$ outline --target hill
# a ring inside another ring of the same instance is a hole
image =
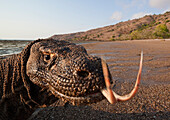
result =
[[[66,34],[58,35],[54,35],[50,38],[61,40],[108,40],[106,41],[113,40],[124,40],[143,39],[155,39],[170,38],[170,11],[163,14],[155,15],[147,15],[141,18],[137,19],[130,20],[123,22],[118,23],[114,25],[107,26],[100,28],[89,30],[85,32],[81,32]]]

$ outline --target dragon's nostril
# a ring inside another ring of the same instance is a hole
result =
[[[83,70],[79,70],[78,72],[77,70],[77,74],[79,77],[83,77],[84,78],[88,76],[89,74],[89,72]]]

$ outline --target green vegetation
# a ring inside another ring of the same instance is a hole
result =
[[[137,28],[139,29],[137,30],[141,31],[150,27],[154,26],[156,24],[155,22],[157,21],[153,20],[150,24],[143,24]],[[160,22],[156,23],[158,24],[160,24]]]
[[[153,20],[150,24],[142,24],[142,25],[138,27],[138,29],[131,32],[130,34],[130,38],[131,40],[138,39],[150,39],[154,37],[152,33],[149,29],[149,28],[154,26],[156,24],[160,24],[158,23],[154,23],[157,21]]]
[[[115,41],[115,35],[113,35],[111,39],[113,41]]]
[[[157,25],[161,23],[162,22],[158,22],[153,25]]]
[[[155,32],[153,33],[156,38],[169,38],[170,36],[169,30],[168,30],[166,25],[165,24],[161,24],[159,25],[155,28]]]
[[[100,36],[104,35],[102,34],[104,33],[100,33]]]
[[[85,35],[84,38],[84,40],[87,39],[87,35]]]
[[[160,22],[155,23],[155,21],[154,21],[149,24],[143,24],[139,27],[138,28],[138,29],[131,32],[129,33],[131,34],[123,34],[116,37],[117,36],[112,36],[111,40],[123,40],[132,39],[130,40],[139,39],[161,39],[170,38],[170,33],[168,29],[167,28],[166,24],[160,24]],[[156,25],[157,25],[154,30],[153,27]]]
[[[131,36],[132,41],[133,40],[136,39],[140,39],[140,34],[138,30],[134,31],[130,34]]]
[[[104,34],[102,33],[101,33],[97,35],[98,38]]]
[[[160,24],[160,22],[155,23],[155,22],[150,23],[152,24],[144,24],[136,30],[132,31],[128,36],[127,34],[119,37],[117,39],[121,40],[124,39],[124,40],[129,39],[133,40],[136,39],[161,39],[170,38],[170,33],[168,29],[167,28],[166,24]],[[153,26],[156,25],[158,26],[153,30],[152,27]],[[160,25],[157,25],[158,24]]]
[[[166,20],[166,23],[170,22],[170,20]]]
[[[153,38],[153,35],[151,31],[148,31],[144,29],[145,30],[139,30],[133,31],[130,35],[131,37],[130,38],[131,40],[138,39],[149,39]]]

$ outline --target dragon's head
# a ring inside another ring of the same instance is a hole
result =
[[[63,99],[68,101],[74,104],[79,104],[83,103],[84,104],[99,101],[103,99],[104,98],[100,91],[101,89],[105,88],[105,84],[102,67],[101,60],[101,58],[95,57],[87,54],[87,52],[83,46],[79,45],[78,45],[64,41],[50,40],[43,40],[45,41],[38,42],[32,45],[29,58],[27,62],[27,74],[32,82],[37,85],[43,88],[45,88],[49,90],[56,96]]]
[[[33,44],[30,49],[30,54],[26,64],[26,73],[29,78],[32,82],[40,87],[49,91],[56,97],[62,98],[63,100],[68,101],[75,105],[92,103],[95,102],[100,101],[106,97],[112,104],[114,100],[114,93],[115,92],[111,92],[111,98],[109,92],[110,89],[110,79],[111,77],[107,66],[105,62],[102,62],[102,59],[94,56],[88,55],[87,52],[83,46],[68,42],[64,41],[59,41],[51,39],[47,40],[41,40]],[[103,72],[104,68],[106,70]],[[107,87],[107,90],[104,89]],[[106,77],[108,78],[106,81]]]

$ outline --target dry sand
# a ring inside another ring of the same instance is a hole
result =
[[[137,94],[134,98],[126,102],[122,103],[118,103],[114,105],[109,104],[106,100],[93,104],[85,106],[73,106],[68,104],[63,106],[62,101],[58,107],[51,107],[37,110],[34,114],[30,120],[41,120],[39,119],[48,120],[67,120],[65,119],[74,120],[134,120],[138,119],[143,120],[148,120],[152,119],[161,120],[166,120],[170,119],[170,41],[156,40],[157,41],[150,40],[148,41],[130,41],[108,42],[101,42],[86,44],[83,45],[87,50],[89,54],[95,55],[104,58],[107,62],[109,66],[113,79],[114,83],[113,90],[122,95],[129,92],[132,88],[135,82],[138,70],[139,61],[140,57],[140,53],[143,49],[144,55],[144,60],[141,85]]]

